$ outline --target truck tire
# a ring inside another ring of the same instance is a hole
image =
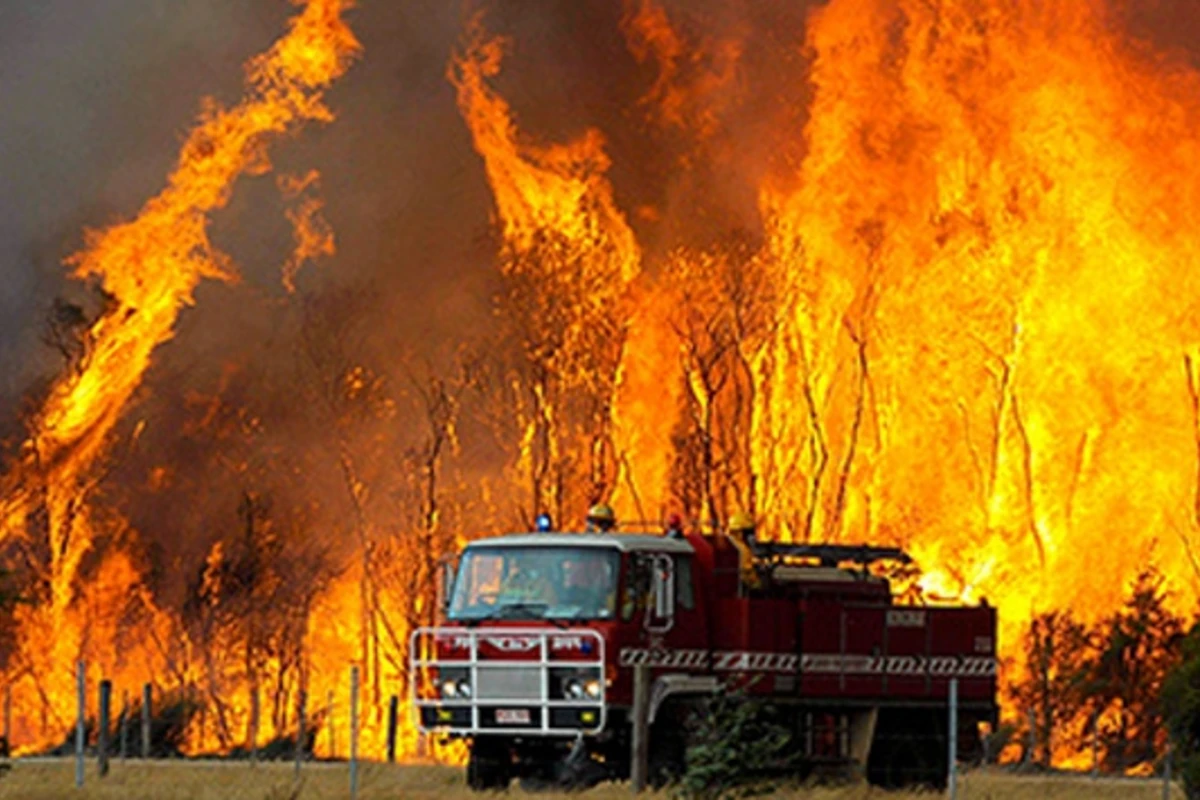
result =
[[[466,783],[472,791],[502,791],[507,789],[512,779],[512,768],[511,755],[506,745],[486,739],[476,739],[471,747],[467,768]]]
[[[945,788],[947,781],[946,757],[937,753],[938,745],[914,740],[896,740],[881,748],[877,756],[873,754],[868,770],[868,781],[873,785],[887,790],[904,789],[928,789],[940,791]]]
[[[652,789],[659,790],[678,782],[683,778],[686,768],[686,740],[680,733],[663,730],[658,736],[651,735],[647,774],[648,783]]]

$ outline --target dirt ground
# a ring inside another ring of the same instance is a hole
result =
[[[70,797],[91,800],[208,800],[231,798],[253,800],[320,800],[349,797],[349,774],[346,764],[306,764],[300,784],[294,782],[291,764],[249,764],[232,762],[114,762],[109,776],[101,780],[89,762],[83,791],[74,790],[74,768],[70,760],[40,761],[18,761],[0,780],[0,797],[33,800],[57,800]],[[963,776],[958,797],[983,800],[1160,800],[1162,787],[1161,781],[1134,779],[1102,779],[1094,781],[1086,777],[1027,777],[995,772],[978,772]],[[464,788],[461,770],[455,768],[369,764],[361,768],[358,797],[363,800],[479,797]],[[941,796],[911,792],[885,793],[862,785],[837,788],[795,788],[777,793],[776,797],[818,800],[901,800]],[[526,795],[514,787],[508,797],[563,798],[601,800],[629,797],[628,785],[606,785],[582,794],[563,795],[548,793]],[[1172,798],[1184,798],[1180,786],[1174,786]],[[667,798],[668,794],[645,796]]]

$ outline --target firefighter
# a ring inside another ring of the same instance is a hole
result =
[[[564,602],[569,605],[577,605],[584,609],[584,615],[591,616],[611,617],[615,611],[616,599],[616,583],[612,570],[612,566],[604,553],[579,552],[570,556],[564,565]]]
[[[604,533],[613,531],[616,526],[616,518],[612,508],[604,503],[598,503],[590,508],[587,515],[585,531],[590,532],[600,532]]]
[[[744,511],[739,511],[733,514],[729,522],[729,529],[731,536],[746,544],[747,547],[752,547],[752,543],[756,538],[756,527],[752,516],[748,513]]]
[[[557,604],[557,594],[554,583],[547,575],[546,565],[534,562],[512,564],[509,573],[502,584],[500,592],[503,599],[510,602],[533,603],[552,605]]]
[[[757,571],[753,552],[757,545],[755,521],[749,513],[742,511],[738,511],[731,516],[728,525],[729,537],[738,551],[740,571],[743,583],[752,588],[760,588],[762,584],[761,578]]]
[[[684,538],[683,525],[683,521],[682,516],[678,513],[671,513],[667,518],[665,525],[666,533],[667,537],[674,539]]]

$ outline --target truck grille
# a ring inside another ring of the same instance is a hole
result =
[[[536,700],[541,698],[541,682],[540,667],[495,667],[479,666],[477,673],[476,697],[481,700]]]

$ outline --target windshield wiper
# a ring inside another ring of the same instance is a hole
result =
[[[466,627],[476,627],[480,622],[502,620],[510,617],[505,613],[511,610],[534,616],[536,611],[541,611],[537,618],[547,620],[561,629],[565,629],[569,626],[560,620],[546,616],[546,612],[549,608],[549,604],[542,602],[513,602],[498,606],[487,614],[478,617],[474,617],[466,621]]]

